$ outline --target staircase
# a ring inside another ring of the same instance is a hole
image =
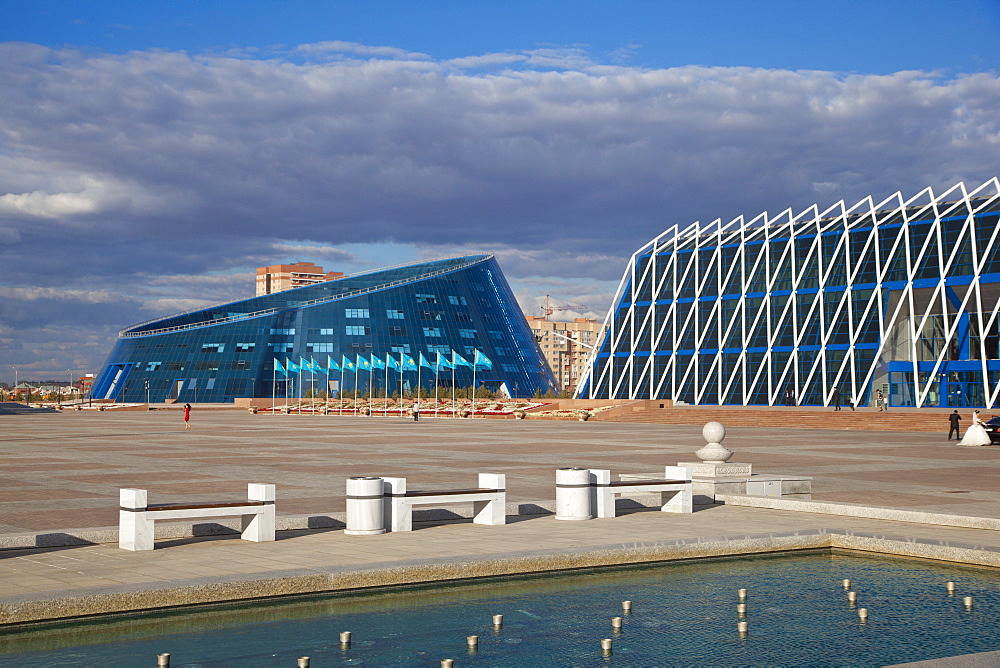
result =
[[[852,411],[848,408],[837,411],[812,407],[754,407],[688,406],[659,408],[637,407],[627,405],[594,414],[591,420],[606,422],[637,423],[675,425],[703,425],[710,421],[718,421],[727,426],[773,428],[805,428],[862,431],[898,431],[939,432],[945,436],[949,428],[948,415],[951,411],[947,409],[893,409],[882,413],[867,407]],[[961,431],[970,425],[971,411],[966,410],[962,414]],[[988,420],[995,416],[990,412],[982,411],[982,420]]]

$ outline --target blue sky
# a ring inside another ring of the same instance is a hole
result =
[[[886,74],[907,69],[965,72],[991,70],[997,67],[996,43],[1000,35],[1000,2],[993,0],[752,0],[569,1],[509,0],[500,3],[457,0],[343,2],[320,0],[267,1],[71,2],[63,0],[5,0],[0,7],[0,41],[22,40],[52,46],[90,47],[116,52],[157,48],[195,52],[312,43],[333,39],[372,45],[389,45],[442,60],[480,54],[550,47],[582,46],[608,62],[649,67],[672,67],[681,65],[740,66]]]
[[[471,251],[494,251],[525,310],[536,311],[545,294],[589,307],[563,316],[604,317],[629,254],[670,226],[861,199],[983,183],[1000,172],[1000,87],[996,54],[1000,38],[1000,3],[995,1],[757,2],[68,2],[7,0],[0,4],[0,276],[0,381],[22,378],[66,378],[66,370],[97,372],[120,328],[148,319],[249,295],[255,266],[301,260],[348,272]]]

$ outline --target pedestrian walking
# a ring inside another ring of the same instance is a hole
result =
[[[876,405],[879,412],[887,410],[887,406],[885,400],[882,390],[877,390],[876,399]]]
[[[949,418],[950,427],[948,437],[949,442],[952,437],[952,433],[954,433],[956,440],[960,438],[960,422],[961,418],[958,411],[954,409],[953,413],[948,416]]]
[[[416,422],[420,419],[419,418],[420,406],[419,401],[415,401],[412,408],[413,421]]]
[[[841,410],[840,403],[840,394],[839,389],[835,387],[832,392],[831,400],[835,407],[834,410],[839,411]]]
[[[185,404],[184,409],[184,429],[190,429],[190,418],[191,408],[192,408],[190,404]]]

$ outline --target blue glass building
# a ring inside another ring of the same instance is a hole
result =
[[[238,397],[267,397],[285,394],[287,385],[283,372],[287,362],[313,361],[325,368],[329,359],[337,362],[393,358],[397,362],[426,360],[431,367],[420,367],[419,379],[422,386],[452,385],[453,369],[435,368],[439,359],[481,361],[475,372],[476,385],[524,397],[555,387],[554,379],[506,281],[492,255],[474,255],[383,269],[149,321],[123,330],[92,389],[93,398],[135,402],[160,401],[197,402],[229,402]],[[363,371],[345,374],[343,389],[388,389],[389,393],[417,387],[418,369],[412,367],[401,372]],[[472,386],[474,368],[459,364],[454,370],[454,386]],[[337,371],[330,373],[331,389],[337,390],[342,375]],[[312,381],[325,384],[327,375],[316,373]]]
[[[590,398],[665,399],[703,405],[829,405],[837,397],[866,406],[880,390],[894,406],[995,407],[1000,393],[1000,223],[1000,182],[995,178],[970,192],[962,183],[939,195],[929,188],[906,201],[899,192],[877,205],[870,197],[848,208],[843,201],[821,212],[816,205],[796,215],[790,210],[771,216],[670,228],[633,255],[605,323],[607,334],[577,395]]]

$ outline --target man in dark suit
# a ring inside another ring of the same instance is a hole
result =
[[[960,415],[956,409],[952,414],[949,415],[950,428],[948,438],[949,441],[953,432],[955,434],[956,440],[960,438]]]
[[[838,388],[833,388],[832,396],[831,398],[832,402],[835,406],[834,411],[841,411],[840,402],[840,393]]]

